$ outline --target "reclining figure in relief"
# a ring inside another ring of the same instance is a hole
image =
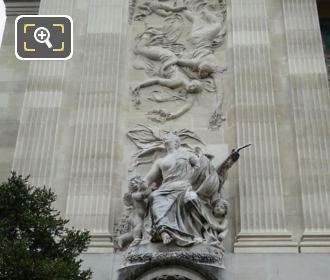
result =
[[[154,13],[155,14],[162,17],[166,17],[171,15],[171,14],[180,12],[186,9],[186,6],[182,5],[182,6],[171,5],[167,3],[163,3],[165,2],[169,2],[170,1],[151,0],[147,0],[149,1],[145,1],[143,4],[136,6],[139,10],[140,14],[138,14],[135,18],[135,20],[141,20],[145,17]]]
[[[150,26],[145,30],[144,34],[149,35],[149,39],[140,35],[137,36],[138,41],[133,51],[137,57],[142,57],[145,61],[146,66],[137,69],[144,69],[147,75],[151,73],[152,78],[142,82],[132,91],[132,99],[137,108],[140,103],[140,89],[156,85],[169,89],[170,93],[163,89],[157,90],[157,94],[153,93],[149,100],[157,102],[164,102],[180,100],[186,103],[174,112],[169,112],[163,109],[155,109],[147,113],[149,119],[159,122],[164,122],[175,119],[189,111],[192,107],[197,96],[191,96],[191,94],[204,92],[203,91],[215,93],[215,106],[209,121],[209,128],[219,128],[225,119],[222,111],[223,97],[221,78],[216,75],[222,73],[227,69],[218,67],[216,63],[217,59],[214,54],[214,50],[224,43],[226,31],[224,27],[225,15],[225,8],[221,9],[219,5],[220,1],[183,1],[184,5],[178,6],[177,14],[172,14],[164,19],[164,33],[159,31],[152,34]],[[184,18],[191,23],[191,30],[185,38],[180,37],[183,31]],[[169,4],[157,1],[147,4],[148,9],[153,5],[160,6]],[[186,47],[180,49],[180,52],[172,52],[176,45]],[[174,33],[175,40],[170,43],[166,42],[168,37],[171,37]],[[171,27],[168,23],[172,20],[175,24],[182,22],[176,27]],[[175,41],[182,38],[184,43],[178,44]],[[224,12],[221,16],[221,11]]]
[[[178,90],[184,94],[193,94],[202,92],[203,86],[201,82],[197,79],[190,79],[178,65],[172,65],[171,67],[167,67],[166,71],[163,71],[162,75],[157,77],[151,78],[141,83],[132,91],[133,101],[137,107],[140,103],[140,89],[148,87],[158,85],[165,87],[171,90]],[[177,56],[170,50],[159,46],[148,45],[148,39],[141,37],[134,48],[134,54],[142,56],[152,61],[161,63],[162,64],[169,64],[169,61],[173,61],[177,60]],[[189,110],[192,106],[194,101],[194,97],[188,97],[185,104],[175,113],[168,113],[162,110],[149,112],[149,114],[155,114],[159,117],[153,120],[164,121],[177,118]]]

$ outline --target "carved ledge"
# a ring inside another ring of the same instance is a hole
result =
[[[28,0],[22,1],[17,0],[15,1],[4,1],[6,6],[6,12],[7,16],[29,15],[35,15],[39,13],[40,0],[34,0],[26,1]]]
[[[330,253],[330,232],[305,232],[302,237],[301,243],[299,245],[300,249],[299,247],[301,253]]]
[[[236,237],[237,241],[234,245],[234,252],[237,253],[298,253],[298,244],[292,240],[292,235],[286,232],[281,233],[241,233]]]
[[[107,233],[101,234],[97,234],[93,233],[91,237],[91,241],[87,250],[87,253],[113,253],[114,249],[114,245],[112,241],[112,235]]]
[[[165,269],[171,266],[176,266],[191,269],[197,274],[204,275],[206,279],[217,280],[221,279],[221,274],[224,268],[223,261],[223,252],[219,249],[210,246],[206,244],[201,244],[191,247],[185,248],[172,245],[168,246],[161,243],[148,243],[140,244],[136,246],[130,247],[124,256],[124,264],[119,270],[119,279],[123,280],[134,279],[163,279],[158,277],[170,277],[165,279],[182,279],[180,278],[172,278],[176,276],[185,277],[181,273],[177,274],[172,271],[173,275],[162,273],[161,269]],[[144,278],[143,275],[148,274],[149,271],[156,267],[158,268],[157,277],[152,278]],[[204,279],[202,278],[192,278],[195,279]]]

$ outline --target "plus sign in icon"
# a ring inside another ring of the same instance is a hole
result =
[[[53,16],[48,16],[42,15],[32,16],[17,16],[15,28],[16,49],[15,50],[17,58],[23,60],[66,60],[71,58],[73,49],[72,22],[71,17],[59,15]]]

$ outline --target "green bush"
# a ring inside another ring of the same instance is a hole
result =
[[[90,237],[89,232],[66,228],[65,226],[69,221],[61,218],[58,211],[53,208],[52,204],[56,199],[56,195],[49,189],[45,187],[41,188],[32,186],[28,183],[28,179],[17,175],[13,172],[8,180],[0,185],[0,279],[8,279],[13,280],[17,279],[32,280],[36,279],[45,280],[62,280],[91,279],[91,270],[81,270],[81,266],[82,260],[77,258],[87,247]]]

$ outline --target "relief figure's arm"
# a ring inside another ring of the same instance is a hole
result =
[[[159,85],[167,87],[171,89],[175,89],[180,87],[180,85],[181,87],[183,83],[184,82],[178,79],[173,78],[167,79],[160,78],[159,80],[158,78],[158,83]]]
[[[198,60],[192,59],[175,59],[175,58],[170,60],[163,64],[162,71],[167,70],[165,69],[172,65],[175,65],[192,68],[193,70],[197,69],[199,64]]]
[[[219,233],[220,233],[220,234],[225,232],[225,235],[228,228],[228,220],[227,218],[223,218],[225,219],[221,222],[217,224],[212,224],[210,225],[212,229]]]
[[[182,81],[181,81],[177,79],[171,79],[157,78],[153,78],[155,79],[150,79],[144,82],[143,82],[137,87],[138,89],[147,87],[155,85],[159,85],[167,87],[173,89],[180,87],[182,85]]]
[[[132,193],[132,198],[135,200],[140,200],[144,199],[143,194],[143,192],[134,192],[136,193]]]
[[[191,68],[195,69],[198,68],[199,64],[199,61],[195,59],[179,59],[177,63],[177,65]]]
[[[150,11],[150,8],[146,5],[142,5],[144,4],[140,5],[137,5],[137,8],[142,10],[146,10]]]
[[[194,20],[192,12],[188,11],[189,10],[184,10],[183,13],[183,15],[191,22],[195,21]]]
[[[139,84],[138,88],[143,88],[151,86],[156,85],[159,83],[159,79],[155,78],[151,79],[150,79]]]
[[[220,227],[221,227],[220,233],[218,235],[218,239],[222,241],[223,241],[229,230],[228,229],[228,222],[227,217],[223,222]]]
[[[192,154],[189,159],[189,161],[192,167],[196,168],[196,169],[200,167],[200,160],[198,156],[194,154]]]
[[[151,187],[152,183],[156,182],[158,178],[162,176],[161,170],[159,164],[159,160],[157,160],[152,166],[151,168],[143,180],[147,187]]]
[[[184,6],[171,6],[167,4],[161,3],[159,3],[159,8],[162,9],[167,10],[165,11],[178,12],[185,10],[187,8]]]
[[[153,11],[154,13],[162,17],[166,17],[171,15],[172,13],[169,11],[163,10],[165,9],[158,8],[154,8]]]

